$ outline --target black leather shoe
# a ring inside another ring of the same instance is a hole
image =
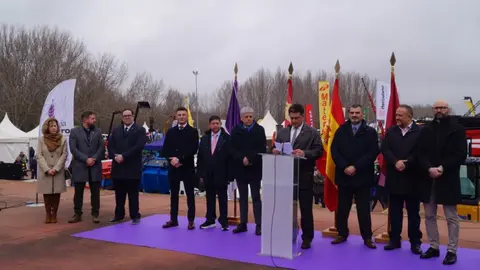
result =
[[[239,224],[232,232],[235,234],[246,232],[247,232],[248,229],[247,228],[246,224]]]
[[[262,232],[261,231],[261,225],[256,224],[258,225],[256,225],[255,234],[258,236],[260,236]]]
[[[420,244],[412,244],[410,250],[411,248],[411,251],[413,254],[420,255],[422,254],[422,252]]]
[[[364,245],[367,247],[371,249],[375,249],[377,248],[375,244],[371,239],[366,239],[368,240],[364,240]]]
[[[140,224],[140,220],[142,220],[140,218],[136,218],[132,220],[132,225],[136,225]]]
[[[435,258],[440,256],[440,251],[437,249],[433,249],[435,248],[430,247],[427,251],[421,254],[420,257],[422,259],[426,259]]]
[[[100,222],[99,218],[97,217],[99,216],[92,216],[92,222],[95,224],[99,224]]]
[[[446,256],[443,261],[443,264],[446,265],[451,265],[455,264],[457,260],[457,256],[456,254],[451,252],[447,252]]]
[[[163,226],[162,224],[162,228],[167,229],[167,228],[178,227],[178,222],[170,221],[166,222]]]
[[[111,219],[107,222],[112,223],[117,223],[123,221],[124,218],[119,218],[115,217]]]
[[[401,247],[401,243],[399,242],[389,242],[388,244],[384,246],[384,250],[387,251],[395,250],[396,249],[400,249]]]
[[[343,243],[347,241],[347,237],[339,236],[337,236],[331,243],[331,244],[335,244],[334,245]]]
[[[305,241],[304,239],[301,245],[301,249],[309,249],[311,248],[311,244],[312,240],[306,239]]]

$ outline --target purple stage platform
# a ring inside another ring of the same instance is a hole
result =
[[[334,246],[330,244],[331,239],[322,237],[320,232],[316,232],[311,248],[293,260],[274,258],[258,255],[260,248],[260,237],[254,235],[254,226],[250,224],[248,233],[234,235],[231,231],[222,232],[219,228],[204,230],[197,228],[191,232],[186,229],[186,217],[179,218],[180,226],[176,228],[162,229],[161,226],[169,219],[169,215],[153,215],[142,219],[141,224],[135,226],[128,222],[109,226],[73,235],[76,237],[125,244],[155,248],[222,259],[268,266],[275,266],[293,269],[331,269],[406,270],[428,270],[449,269],[467,270],[479,269],[480,259],[480,250],[466,249],[459,249],[457,265],[450,266],[443,266],[442,261],[445,254],[445,247],[442,247],[441,257],[436,259],[422,260],[410,252],[408,241],[401,250],[386,252],[381,244],[376,250],[371,250],[363,246],[362,238],[352,235],[346,243]],[[197,227],[204,219],[197,219]],[[424,250],[428,247],[424,245]]]

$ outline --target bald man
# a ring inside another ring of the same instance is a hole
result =
[[[433,109],[435,117],[433,121],[422,129],[418,144],[418,163],[425,176],[419,183],[421,190],[421,200],[424,204],[426,220],[426,227],[427,233],[430,243],[430,248],[420,256],[423,259],[435,258],[440,256],[439,247],[439,235],[437,223],[437,205],[443,205],[444,214],[447,222],[449,238],[447,249],[447,253],[443,261],[444,265],[451,265],[456,263],[459,232],[459,223],[456,206],[461,203],[461,193],[459,172],[462,164],[464,164],[467,154],[467,145],[464,127],[457,123],[456,119],[449,116],[450,108],[447,102],[443,101],[438,101],[433,104]]]

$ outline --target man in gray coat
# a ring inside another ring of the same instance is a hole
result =
[[[323,148],[318,131],[304,123],[304,107],[300,104],[292,104],[288,110],[291,123],[290,126],[279,131],[276,140],[279,143],[291,143],[293,151],[292,155],[303,158],[295,168],[295,174],[299,176],[298,183],[298,192],[294,193],[294,200],[298,200],[301,214],[302,242],[301,249],[309,249],[314,236],[313,199],[314,195],[313,189],[314,183],[314,172],[316,164],[316,160],[322,156]],[[280,154],[282,149],[273,149],[273,154]],[[295,197],[298,193],[298,198]]]
[[[82,125],[72,129],[69,138],[70,150],[73,156],[72,163],[72,181],[75,187],[74,198],[74,216],[68,223],[76,223],[82,220],[82,210],[85,185],[88,181],[91,195],[91,203],[92,209],[91,213],[93,223],[99,223],[100,193],[100,189],[102,178],[102,166],[101,161],[105,151],[104,142],[102,135],[99,129],[95,127],[96,117],[93,112],[87,111],[82,114]]]

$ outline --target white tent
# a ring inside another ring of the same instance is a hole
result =
[[[16,127],[10,120],[6,113],[4,118],[0,124],[0,160],[6,163],[10,163],[14,162],[16,157],[18,156],[20,152],[24,152],[28,157],[28,152],[30,144],[29,139],[26,133]]]
[[[4,118],[0,124],[0,138],[19,138],[26,137],[26,133],[16,127],[10,120],[8,116],[8,114],[5,114]]]
[[[271,140],[274,133],[277,129],[277,123],[271,114],[270,111],[267,111],[266,115],[264,116],[262,120],[259,124],[260,125],[264,128],[266,137],[267,137],[267,140]]]
[[[149,129],[148,124],[147,126],[146,122],[144,122],[143,129],[144,127],[147,133],[148,133]]]
[[[39,132],[39,126],[37,126],[37,127],[27,133],[26,134],[28,138],[38,138]]]

